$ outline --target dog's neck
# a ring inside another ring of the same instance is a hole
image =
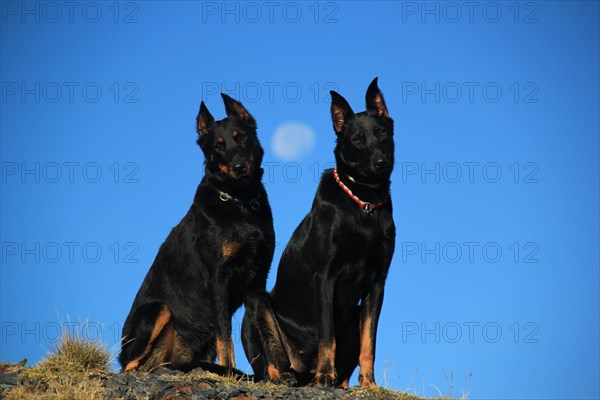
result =
[[[353,194],[364,202],[368,202],[374,204],[381,203],[387,201],[389,197],[389,189],[390,185],[389,178],[385,181],[377,183],[366,182],[362,182],[351,175],[342,168],[336,167],[338,176],[343,185],[350,189]]]
[[[264,171],[262,168],[258,168],[251,180],[243,183],[243,184],[238,181],[223,178],[213,173],[207,171],[203,179],[203,180],[210,184],[210,186],[218,192],[219,196],[228,197],[244,202],[248,202],[252,200],[257,200],[263,191],[261,182]]]
[[[382,185],[382,183],[371,183],[361,182],[357,180],[352,176],[349,174],[345,174],[349,181],[355,184],[368,187],[369,188],[376,190],[380,188]]]

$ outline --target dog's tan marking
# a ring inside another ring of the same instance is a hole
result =
[[[221,248],[224,261],[227,261],[237,253],[241,246],[242,245],[238,242],[225,240],[222,244]]]
[[[231,367],[234,368],[236,367],[235,363],[234,346],[232,338],[230,336],[229,341],[229,358],[231,363]]]
[[[219,169],[222,173],[227,174],[229,174],[229,167],[225,164],[221,164],[223,163],[219,164]]]
[[[373,375],[374,371],[373,367],[374,363],[374,358],[373,347],[374,339],[372,336],[372,317],[367,317],[361,322],[360,331],[360,353],[359,358],[360,374],[362,377],[361,386],[366,387],[376,384],[370,379]]]
[[[346,378],[345,380],[341,382],[340,387],[341,388],[345,390],[347,390],[349,387],[349,378]]]
[[[184,342],[182,338],[173,325],[172,321],[169,321],[153,347],[151,352],[140,369],[144,371],[151,371],[162,365],[167,365],[171,364],[178,365],[186,364],[192,361],[193,356],[189,348]]]
[[[273,364],[269,363],[267,369],[268,374],[271,381],[276,381],[280,379],[281,377],[281,373]]]
[[[229,359],[229,367],[235,368],[235,361],[233,351],[233,343],[231,337],[226,341],[221,338],[217,336],[216,343],[216,347],[218,362],[219,365],[223,366],[227,366],[227,359]]]
[[[170,321],[171,317],[171,313],[169,309],[166,305],[163,305],[160,310],[156,319],[149,341],[141,355],[137,357],[133,360],[129,362],[125,368],[126,372],[130,371],[139,367],[140,361],[148,355],[152,348],[154,342],[160,334],[165,326]]]
[[[226,352],[225,349],[225,345],[223,341],[220,337],[217,336],[216,341],[216,349],[218,361],[219,366],[220,365],[225,365],[225,356]]]
[[[330,345],[323,342],[319,342],[318,348],[317,375],[322,371],[327,370],[331,371],[331,374],[334,375],[335,369],[335,364],[336,342],[334,338]]]
[[[179,333],[174,328],[174,335],[172,357],[173,361],[179,364],[184,364],[192,362],[193,355],[191,351]]]
[[[139,361],[136,359],[130,362],[129,362],[125,368],[125,372],[127,372],[137,369],[139,365]]]
[[[232,132],[232,136],[235,138],[239,135],[239,131],[237,130],[233,130]]]
[[[146,360],[145,359],[140,369],[143,371],[150,371],[162,365],[169,365],[172,361],[174,337],[174,331],[172,323],[170,321],[164,328],[160,336],[156,341],[151,350]]]

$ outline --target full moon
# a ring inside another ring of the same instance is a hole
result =
[[[309,125],[301,122],[287,122],[277,127],[272,140],[272,147],[273,151],[278,158],[287,161],[292,161],[297,160],[311,153],[313,149],[315,141],[315,133]]]

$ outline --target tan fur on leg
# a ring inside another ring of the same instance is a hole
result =
[[[158,337],[164,328],[171,319],[171,313],[169,309],[166,305],[163,305],[157,316],[149,341],[141,355],[137,357],[133,360],[129,362],[125,368],[125,373],[133,370],[139,368],[140,361],[146,357],[150,352],[152,350],[152,346],[157,337]]]

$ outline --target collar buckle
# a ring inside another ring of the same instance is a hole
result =
[[[219,191],[219,199],[224,202],[228,202],[228,201],[232,200],[236,203],[241,204],[239,205],[244,205],[244,203],[239,199],[235,198],[229,194],[225,192]],[[260,203],[257,199],[253,199],[248,203],[248,207],[253,211],[257,211],[260,207]]]
[[[370,214],[375,209],[380,207],[386,203],[387,198],[375,204],[368,202],[363,201],[355,195],[353,193],[341,180],[338,175],[337,166],[333,171],[333,175],[335,180],[343,191],[353,200],[357,203],[362,211],[366,214]]]
[[[249,204],[251,210],[256,211],[260,208],[260,204],[257,199],[252,199]]]
[[[221,201],[226,202],[232,200],[233,198],[232,196],[224,192],[220,192],[219,197]]]

